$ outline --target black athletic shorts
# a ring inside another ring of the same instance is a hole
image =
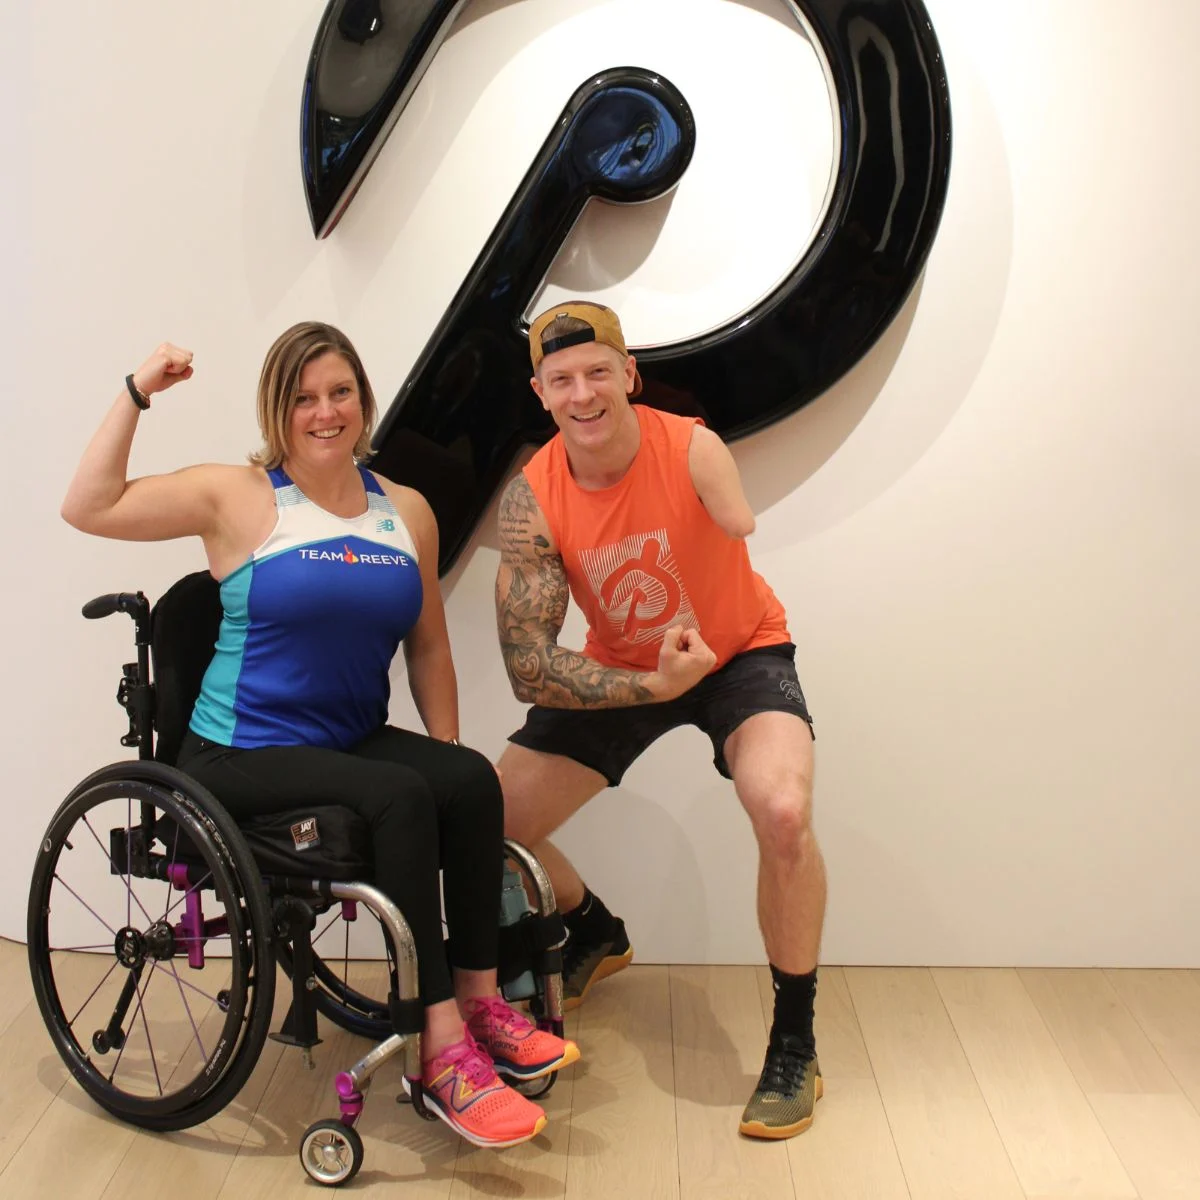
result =
[[[714,748],[714,765],[723,776],[731,778],[723,751],[726,738],[750,716],[767,710],[794,713],[814,728],[795,670],[795,645],[785,643],[743,651],[681,696],[666,702],[602,709],[564,709],[532,706],[523,727],[510,736],[509,741],[529,749],[566,756],[603,774],[611,787],[618,785],[625,771],[652,742],[672,728],[692,723],[708,735]]]

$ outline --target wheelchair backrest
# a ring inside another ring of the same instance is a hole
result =
[[[185,576],[164,593],[151,612],[151,649],[155,689],[156,760],[174,765],[204,676],[213,655],[222,616],[219,586],[206,569]]]

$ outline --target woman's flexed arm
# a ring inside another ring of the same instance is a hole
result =
[[[65,521],[84,532],[126,540],[158,540],[210,532],[214,518],[217,479],[222,467],[194,466],[168,475],[151,476],[131,481],[127,480],[128,460],[133,438],[142,410],[124,386],[83,454],[60,510]],[[192,376],[191,352],[164,342],[132,376],[136,390],[147,399]]]

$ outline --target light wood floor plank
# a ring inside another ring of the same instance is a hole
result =
[[[1084,1093],[1178,1094],[1178,1084],[1104,974],[1096,970],[1026,969],[1017,973]]]
[[[635,965],[597,987],[579,1010],[578,1032],[585,1059],[575,1068],[566,1196],[571,1200],[598,1200],[608,1197],[652,1197],[656,1200],[675,1200],[680,1196],[668,968]]]
[[[0,1094],[0,1195],[12,1195],[13,1180],[19,1175],[19,1169],[6,1179],[8,1167],[55,1098],[68,1083],[70,1076],[51,1043],[37,1005],[30,1000],[0,1037],[0,1080],[4,1081]]]
[[[820,968],[815,1015],[815,1031],[825,1089],[812,1129],[786,1143],[796,1196],[811,1200],[908,1200],[909,1193],[842,969],[835,967]],[[763,966],[757,973],[765,1027],[769,1029],[774,1009],[774,993],[769,969]]]
[[[1024,1200],[1024,1194],[928,969],[846,968],[845,976],[912,1200]]]
[[[1069,1196],[1091,1200],[1134,1200],[1138,1194],[1015,970],[935,969],[932,974],[1022,1186],[1030,1198]]]
[[[758,1142],[738,1135],[739,1117],[758,1079],[767,1037],[755,967],[673,966],[669,969],[679,1153],[679,1184],[681,1196],[701,1200],[756,1200],[763,1196],[793,1196],[793,1185],[785,1143]]]
[[[1200,1118],[1103,971],[1092,970],[1040,970],[1019,972],[1023,981],[1143,1200],[1180,1200],[1184,1197],[1200,1197]]]
[[[34,998],[25,946],[0,938],[0,1036]]]
[[[1194,1200],[1200,1196],[1200,1115],[1181,1092],[1170,1095],[1095,1094],[1089,1098],[1143,1200]]]
[[[1200,972],[1178,970],[1110,970],[1105,972],[1107,978],[1146,1034],[1183,1091],[1200,1111]]]

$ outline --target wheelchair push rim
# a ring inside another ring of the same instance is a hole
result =
[[[56,813],[40,846],[28,906],[28,946],[35,996],[57,1051],[85,1091],[102,1107],[132,1124],[159,1130],[187,1128],[219,1112],[239,1091],[261,1052],[272,1009],[275,979],[265,894],[241,835],[216,801],[180,772],[156,763],[116,763],[83,780]],[[171,817],[173,833],[164,840],[155,832],[161,816]]]

